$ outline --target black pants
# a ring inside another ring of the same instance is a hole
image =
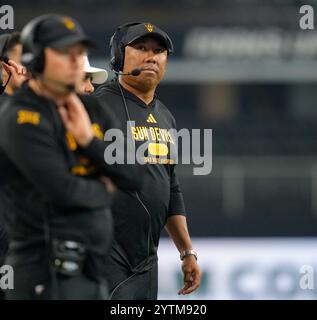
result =
[[[6,299],[11,300],[48,300],[52,299],[67,300],[106,300],[108,297],[108,292],[106,284],[100,284],[88,278],[84,275],[70,277],[61,275],[55,275],[53,276],[46,265],[41,265],[27,264],[25,265],[13,266],[14,270],[14,290],[5,290]]]
[[[110,300],[157,300],[158,286],[158,266],[156,262],[150,270],[134,274],[127,274],[124,269],[117,266],[116,267],[114,262],[109,269],[108,267],[108,281],[110,290],[109,291],[109,296]]]

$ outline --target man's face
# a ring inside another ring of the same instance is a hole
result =
[[[84,70],[83,72],[84,64],[84,56],[86,53],[86,48],[81,44],[76,44],[65,48],[59,49],[45,48],[45,68],[43,74],[44,78],[47,82],[48,85],[53,85],[58,86],[58,84],[67,85],[76,85],[83,78]]]
[[[167,59],[167,50],[158,40],[149,36],[141,38],[129,45],[125,47],[125,55],[123,72],[126,73],[131,72],[133,69],[138,68],[143,69],[139,76],[127,76],[123,77],[123,80],[130,85],[144,91],[155,88],[159,84],[163,77],[166,69]]]
[[[94,92],[94,87],[92,83],[92,75],[88,73],[85,73],[76,87],[76,91],[81,94],[90,94]]]

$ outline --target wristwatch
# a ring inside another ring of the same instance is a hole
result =
[[[185,250],[181,252],[180,255],[180,259],[183,260],[186,256],[193,255],[197,261],[197,253],[193,250]]]

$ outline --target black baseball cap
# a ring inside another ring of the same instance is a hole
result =
[[[85,33],[82,28],[76,20],[67,16],[57,15],[50,15],[47,19],[43,20],[37,29],[35,35],[35,42],[40,42],[43,47],[49,47],[57,49],[67,47],[77,43],[81,43],[88,47],[94,47],[95,45],[88,37]]]
[[[158,39],[164,46],[167,50],[169,54],[173,54],[174,50],[173,44],[170,38],[165,31],[150,23],[146,22],[144,23],[138,23],[134,25],[128,26],[124,35],[121,40],[124,46],[128,45],[146,36],[152,37]]]

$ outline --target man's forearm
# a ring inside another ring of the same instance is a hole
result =
[[[186,217],[182,215],[174,215],[170,217],[169,217],[165,226],[165,228],[169,235],[172,239],[179,252],[181,252],[185,250],[192,250],[192,245],[188,230],[187,225]]]

